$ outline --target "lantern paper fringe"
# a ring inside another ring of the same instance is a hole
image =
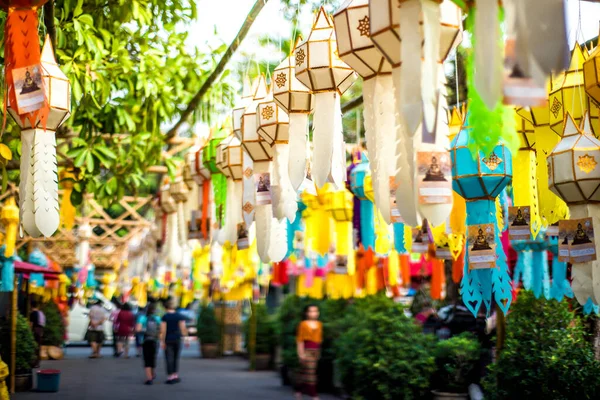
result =
[[[526,149],[517,151],[517,155],[513,160],[513,181],[512,181],[514,201],[514,206],[530,206],[530,226],[534,239],[542,226],[539,213],[538,198],[538,191],[536,175],[537,165],[535,155],[535,151],[530,149]]]
[[[273,169],[273,177],[271,189],[273,200],[273,212],[275,217],[279,219],[286,218],[293,222],[297,209],[296,194],[290,182],[288,171],[289,153],[289,148],[288,144],[274,144]]]
[[[600,296],[600,259],[595,261],[583,263],[576,263],[572,264],[572,288],[575,296],[579,303],[584,305],[590,297],[595,304],[599,304]],[[573,205],[569,206],[571,218],[578,219],[591,217],[594,228],[600,226],[600,205],[594,204],[584,204],[582,205]],[[596,254],[600,253],[600,241],[595,240],[595,247]]]
[[[437,113],[438,93],[439,84],[437,79],[439,67],[438,60],[440,48],[441,24],[440,26],[441,14],[439,2],[433,1],[421,1],[423,21],[423,50],[424,58],[422,68],[422,86],[421,91],[423,106],[423,120],[424,126],[430,133],[434,128]]]
[[[255,194],[256,189],[253,174],[254,162],[246,151],[243,151],[243,168],[244,172],[243,183],[243,191],[242,202],[243,218],[246,225],[249,228],[254,223],[256,205]]]
[[[584,314],[587,315],[594,314],[598,315],[599,311],[599,306],[595,304],[594,303],[591,298],[588,298],[584,305],[583,310]]]
[[[474,86],[470,87],[476,89],[481,99],[488,110],[496,110],[502,99],[503,65],[503,40],[500,27],[501,20],[500,13],[500,7],[496,0],[479,0],[477,6],[474,10],[474,34],[471,36],[473,40],[474,58]],[[490,137],[489,141],[495,145],[498,141],[499,137]],[[494,148],[492,147],[487,152],[483,147],[482,150],[487,155]]]
[[[283,260],[287,252],[286,242],[287,236],[287,219],[283,218],[283,219],[272,218],[270,230],[269,250],[268,253],[269,257],[272,262],[279,262]]]
[[[271,235],[271,225],[273,219],[272,214],[272,205],[261,205],[256,207],[255,217],[257,240],[257,249],[261,262],[267,263],[271,261],[269,254]]]
[[[60,224],[60,217],[58,195],[58,191],[56,151],[56,145],[55,132],[50,130],[44,131],[39,130],[34,135],[33,158],[32,164],[33,172],[33,193],[35,213],[35,223],[40,232],[47,237],[53,236]]]
[[[289,113],[289,147],[294,150],[289,153],[289,162],[288,167],[290,180],[294,190],[298,191],[306,175],[306,161],[308,158],[308,120],[309,114],[303,113]]]
[[[20,194],[19,199],[20,218],[21,224],[25,232],[30,236],[36,238],[42,235],[35,222],[34,193],[33,187],[34,183],[33,173],[32,158],[34,135],[35,130],[31,129],[21,131],[21,139],[22,143],[21,147],[20,180],[19,190]]]
[[[405,234],[405,225],[402,223],[393,223],[394,239],[394,247],[396,251],[400,254],[405,254],[407,251],[405,246],[405,242],[404,238]]]
[[[573,298],[574,294],[567,278],[567,263],[558,260],[558,239],[554,237],[551,241],[551,249],[553,254],[552,271],[552,281],[550,291],[550,297],[560,302],[564,297]]]
[[[335,146],[334,143],[338,136],[335,130],[341,128],[341,122],[338,126],[335,119],[341,118],[341,113],[340,96],[335,92],[315,93],[315,112],[313,118],[313,163],[311,171],[315,184],[320,188],[326,183],[332,171],[333,155]]]

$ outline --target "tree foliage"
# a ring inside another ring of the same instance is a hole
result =
[[[164,157],[164,130],[176,119],[211,71],[226,48],[224,44],[209,54],[202,54],[188,44],[190,29],[196,18],[197,9],[196,0],[55,0],[54,27],[44,25],[43,11],[39,12],[41,33],[56,31],[56,59],[72,84],[72,115],[65,125],[63,133],[72,131],[76,136],[68,153],[82,178],[74,190],[94,193],[96,198],[108,202],[127,193],[135,193],[149,184],[146,170],[149,166],[161,164]],[[188,127],[188,134],[196,121],[210,121],[214,108],[232,103],[233,89],[222,78],[210,90]],[[17,151],[18,143],[13,140],[11,144]],[[167,160],[167,165],[172,167],[174,160]],[[14,133],[12,139],[19,137]]]

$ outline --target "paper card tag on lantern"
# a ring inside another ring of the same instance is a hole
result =
[[[495,231],[494,224],[488,224],[472,225],[468,226],[468,237],[467,239],[469,270],[479,269],[487,269],[496,267],[496,254]]]
[[[256,195],[256,205],[267,205],[272,203],[270,173],[266,172],[267,173],[260,173],[254,174],[255,185]]]
[[[424,223],[422,228],[417,227],[412,229],[412,253],[427,253],[428,249],[428,246],[430,242],[428,232],[428,226]]]
[[[559,221],[559,261],[563,261],[573,263],[582,263],[594,261],[597,257],[595,247],[594,229],[591,217],[581,219],[563,220]]]
[[[334,272],[335,274],[339,274],[346,275],[348,272],[347,265],[348,267],[348,256],[346,255],[336,255],[335,258]]]
[[[391,223],[404,223],[404,221],[397,206],[396,192],[399,186],[396,182],[396,176],[389,176],[390,198],[390,205]]]
[[[558,222],[554,224],[548,226],[546,230],[546,237],[558,237],[559,235],[559,229]]]
[[[248,230],[245,223],[243,222],[237,224],[237,246],[238,250],[248,249],[249,247],[249,237]]]
[[[440,247],[436,247],[436,258],[442,260],[453,260],[452,255],[449,247],[447,246],[444,246]]]
[[[12,72],[14,84],[18,114],[21,115],[41,109],[46,102],[46,98],[41,71],[41,65],[36,64],[26,67],[13,69]]]
[[[450,155],[446,152],[424,152],[418,151],[417,156],[418,180],[418,192],[420,204],[452,204],[452,185]]]
[[[509,217],[509,236],[510,240],[529,240],[531,236],[530,223],[530,206],[518,206],[514,207],[509,207],[508,211]]]

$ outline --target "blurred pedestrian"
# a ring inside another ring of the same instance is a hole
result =
[[[110,315],[109,319],[112,324],[112,332],[113,342],[112,340],[113,356],[115,357],[119,357],[118,346],[118,326],[117,319],[122,307],[121,303],[116,300],[116,298],[113,298],[112,303],[114,307]]]
[[[296,391],[296,398],[300,400],[303,394],[310,396],[313,400],[318,400],[317,385],[317,369],[321,351],[322,335],[322,323],[318,320],[319,316],[319,308],[315,305],[307,305],[304,310],[303,320],[298,327],[297,332],[297,352],[300,365],[299,367]]]
[[[136,352],[136,357],[141,357],[143,353],[143,334],[142,332],[138,332],[136,328],[135,338]],[[146,307],[140,307],[136,315],[136,327],[139,322],[140,322],[141,318],[145,317],[147,311]]]
[[[179,359],[181,350],[182,338],[187,337],[186,317],[176,311],[176,303],[174,297],[168,300],[166,307],[166,312],[162,319],[161,328],[161,346],[165,352],[167,373],[168,377],[166,383],[169,384],[175,384],[180,382],[179,371]],[[188,345],[186,340],[186,346]]]
[[[147,308],[147,312],[139,318],[136,328],[136,331],[142,343],[143,358],[146,377],[145,385],[152,385],[157,373],[155,372],[159,337],[160,335],[161,320],[156,313],[156,303],[150,303]]]
[[[135,317],[132,311],[131,305],[129,303],[125,303],[122,308],[117,317],[116,322],[118,326],[117,330],[118,338],[118,356],[125,354],[125,358],[129,358],[129,344],[131,336],[134,334],[135,324]]]
[[[39,304],[37,300],[32,300],[31,305],[31,312],[29,317],[30,321],[30,325],[36,342],[38,346],[34,367],[34,368],[38,368],[40,364],[40,356],[43,336],[44,330],[46,323],[46,319],[45,315],[39,308]]]
[[[92,354],[88,357],[93,359],[97,358],[101,358],[100,351],[105,338],[104,331],[104,324],[108,317],[107,313],[96,298],[89,301],[92,305],[89,312],[89,322],[88,331],[86,335],[88,341],[92,349]]]

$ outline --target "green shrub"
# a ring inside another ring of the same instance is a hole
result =
[[[268,314],[266,305],[262,304],[255,304],[254,309],[256,320],[256,354],[274,354],[275,349],[277,342],[277,337],[274,318]],[[244,325],[244,331],[246,339],[245,343],[247,347],[250,341],[249,336],[250,324],[253,318],[249,318]]]
[[[203,344],[215,344],[219,343],[220,334],[220,330],[216,318],[215,312],[213,307],[208,305],[202,305],[198,318],[197,325],[197,335],[202,345]]]
[[[531,292],[522,291],[517,300],[511,307],[511,312],[508,316],[505,345],[496,363],[489,367],[490,375],[483,381],[487,399],[495,400],[527,398],[538,399],[591,399],[600,397],[600,365],[594,358],[592,347],[585,339],[580,321],[569,308],[567,302],[558,302],[554,300],[536,299]]]
[[[30,373],[35,360],[35,356],[38,349],[32,332],[27,319],[20,314],[18,314],[16,330],[17,345],[16,354],[16,374]],[[1,327],[1,353],[2,360],[9,364],[11,348],[10,332],[11,328],[9,320],[5,320]]]
[[[477,367],[480,356],[480,345],[476,338],[470,333],[463,333],[463,334],[438,342],[435,349],[435,358],[437,369],[433,385],[441,391],[455,393],[463,393],[467,392],[469,384],[472,383],[471,378],[473,373]]]
[[[429,391],[430,378],[436,369],[433,354],[434,336],[423,334],[420,328],[404,314],[404,309],[384,296],[370,296],[369,298],[357,300],[348,310],[344,323],[345,330],[338,341],[337,354],[337,362],[344,387],[353,400],[362,400],[420,399],[426,397]]]
[[[42,344],[45,346],[62,346],[64,342],[65,332],[65,327],[62,316],[58,307],[52,300],[42,306],[41,310],[44,314],[46,318],[46,323],[42,339]]]

